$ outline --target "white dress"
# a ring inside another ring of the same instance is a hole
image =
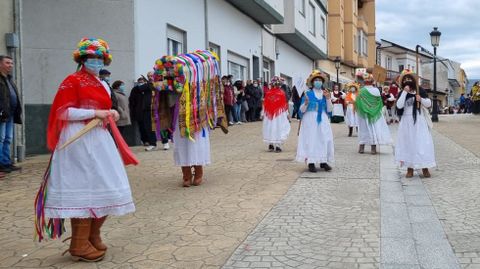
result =
[[[359,145],[387,145],[392,143],[391,134],[385,119],[382,114],[377,121],[373,123],[369,123],[368,120],[360,117],[357,112],[358,132]],[[372,95],[380,97],[380,91],[376,88],[372,86],[364,86]]]
[[[413,102],[415,102],[415,98],[410,98],[406,101],[405,101],[407,93],[403,91],[397,102],[397,107],[400,109],[405,108],[399,124],[395,149],[395,160],[399,165],[414,169],[435,167],[436,165],[433,140],[424,114],[420,114],[417,110],[416,122],[414,123],[413,114]],[[422,98],[421,101],[422,106],[429,108],[432,103],[430,99],[426,98]]]
[[[178,121],[177,119],[175,130],[173,133],[174,153],[174,157],[175,165],[180,166],[190,166],[199,165],[203,166],[211,163],[210,150],[209,129],[205,128],[201,131],[193,134],[194,141],[193,141],[186,137],[181,137],[180,132],[178,125]]]
[[[135,211],[128,179],[124,166],[113,139],[109,131],[101,126],[98,126],[62,150],[56,149],[53,154],[51,164],[50,176],[47,187],[47,197],[45,205],[45,216],[49,218],[92,218],[110,215],[123,215]],[[69,121],[60,134],[58,146],[62,145],[85,126],[84,120],[93,119],[96,112],[92,109],[69,108],[64,116]],[[102,83],[110,95],[110,90]]]
[[[328,115],[323,111],[321,123],[317,123],[317,111],[306,111],[306,107],[303,103],[300,108],[301,112],[305,112],[302,117],[298,141],[296,160],[297,162],[306,163],[312,163],[316,164],[321,163],[334,162],[334,148],[333,135]],[[314,90],[315,96],[319,99],[324,98],[322,90]],[[332,103],[327,100],[327,110],[328,112],[332,111]]]
[[[272,119],[270,119],[264,115],[263,122],[263,141],[268,144],[274,144],[277,146],[282,145],[288,138],[289,133],[291,128],[290,123],[288,119],[288,111],[284,111]]]
[[[354,108],[354,104],[347,104],[346,113],[346,118],[345,120],[348,127],[356,127],[358,126],[356,113]],[[352,94],[354,96],[352,97],[355,101],[356,95],[357,94]]]

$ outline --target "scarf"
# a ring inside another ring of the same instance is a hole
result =
[[[315,95],[315,94],[314,90],[308,90],[301,100],[301,105],[305,103],[306,96],[308,97],[309,101],[305,114],[308,111],[316,111],[317,113],[317,124],[320,124],[322,120],[322,116],[323,112],[327,113],[326,98],[324,97],[320,99],[318,99]],[[303,116],[301,111],[299,111],[301,117]]]
[[[355,106],[356,104],[356,109],[358,113],[362,118],[367,119],[369,123],[373,123],[377,121],[381,117],[382,113],[383,103],[381,96],[375,96],[370,93],[366,88],[362,88],[359,93],[356,99]]]
[[[269,90],[265,93],[264,105],[264,109],[265,115],[270,120],[284,112],[288,110],[288,105],[286,101],[286,97],[284,91],[280,88],[276,87]]]

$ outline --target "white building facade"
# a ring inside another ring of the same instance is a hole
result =
[[[70,56],[81,37],[100,37],[109,42],[113,57],[112,65],[107,68],[112,72],[112,80],[123,80],[130,88],[138,77],[153,69],[155,60],[165,55],[179,54],[201,49],[211,49],[219,55],[222,75],[232,74],[236,80],[261,79],[268,82],[273,75],[281,75],[292,85],[297,78],[305,79],[314,67],[315,60],[325,59],[327,46],[326,33],[327,0],[129,0],[113,1],[93,0],[86,2],[61,0],[19,0],[21,17],[25,18],[20,28],[20,51],[23,59],[21,80],[25,96],[26,142],[27,154],[45,152],[45,131],[49,110],[58,86],[64,77],[75,71],[76,66]]]

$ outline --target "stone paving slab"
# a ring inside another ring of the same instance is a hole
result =
[[[340,136],[335,139],[335,147],[336,161],[332,172],[303,173],[280,201],[237,249],[223,268],[227,269],[246,268],[378,268],[379,260],[379,188],[378,184],[379,172],[379,157],[369,154],[361,155],[351,153],[357,151],[356,138],[349,138]]]

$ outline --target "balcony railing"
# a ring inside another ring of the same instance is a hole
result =
[[[396,81],[396,80],[400,74],[400,72],[391,70],[387,70],[386,81],[391,82]],[[420,77],[420,86],[425,89],[431,89],[431,83],[429,79],[427,79]]]

